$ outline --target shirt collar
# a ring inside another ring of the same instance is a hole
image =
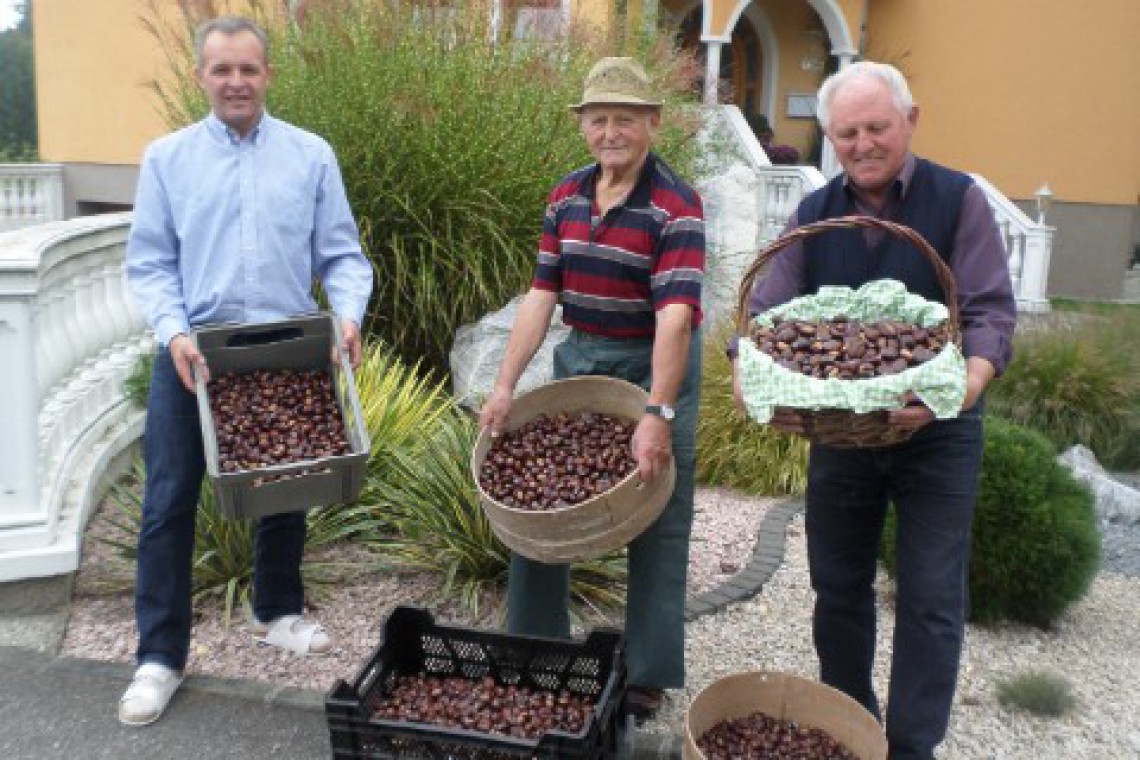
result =
[[[637,208],[649,206],[651,197],[651,184],[650,180],[658,159],[653,151],[649,151],[642,167],[636,184],[625,201],[622,205]],[[587,176],[580,187],[580,193],[585,197],[592,200],[596,197],[596,183],[600,173],[600,165],[596,163],[588,170]]]
[[[908,152],[904,160],[904,164],[892,184],[893,193],[889,196],[888,200],[896,199],[900,200],[906,196],[915,172],[917,162],[913,153]],[[844,173],[843,180],[843,186],[848,193],[856,197],[862,197],[860,191],[851,184],[848,176]]]
[[[212,110],[204,120],[208,131],[217,141],[235,145],[243,141],[235,131],[221,121]],[[261,119],[247,135],[244,140],[256,145],[261,143],[270,124],[273,120],[267,112],[263,110]]]

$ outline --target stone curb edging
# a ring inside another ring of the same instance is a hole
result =
[[[764,516],[759,527],[752,555],[744,569],[731,576],[720,584],[687,601],[685,613],[686,622],[721,611],[731,604],[748,600],[757,595],[781,565],[784,558],[786,530],[788,522],[803,510],[803,502],[799,499],[790,499],[772,506]]]

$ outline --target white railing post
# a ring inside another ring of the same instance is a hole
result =
[[[28,260],[4,260],[0,250],[0,265],[5,269],[0,275],[0,353],[6,365],[5,371],[0,373],[0,431],[4,441],[4,454],[0,458],[0,552],[5,548],[5,532],[42,522],[45,517],[39,498],[39,485],[37,475],[37,415],[39,400],[35,347],[31,337],[33,330],[36,269]]]
[[[1048,312],[1050,307],[1047,295],[1048,275],[1055,228],[1031,219],[1008,198],[982,176],[977,174],[970,174],[976,183],[982,188],[993,211],[1009,256],[1010,272],[1019,311],[1034,313]]]
[[[13,230],[63,219],[64,203],[63,172],[60,164],[0,164],[0,232]]]

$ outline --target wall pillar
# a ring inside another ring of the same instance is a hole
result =
[[[707,40],[706,45],[706,67],[704,89],[702,100],[703,105],[711,106],[718,104],[718,89],[720,69],[721,51],[723,42],[716,40]]]

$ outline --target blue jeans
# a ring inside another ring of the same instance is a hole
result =
[[[898,518],[896,553],[897,602],[886,726],[892,760],[927,759],[945,736],[957,678],[967,607],[969,554],[973,513],[978,490],[983,443],[980,405],[956,419],[931,423],[902,444],[874,449],[841,449],[813,444],[809,464],[806,523],[811,581],[816,596],[812,633],[824,682],[850,695],[879,718],[881,713],[871,681],[877,629],[873,582],[888,501],[894,503]]]
[[[135,603],[139,634],[137,662],[156,662],[180,671],[186,667],[192,623],[191,569],[197,510],[205,463],[196,397],[182,386],[169,352],[163,347],[155,357],[143,443],[146,478],[138,547]],[[294,512],[259,519],[255,534],[254,614],[264,622],[286,614],[299,614],[303,606],[303,590],[300,568],[305,542],[305,513]]]
[[[627,608],[626,612],[627,668],[629,683],[647,687],[678,688],[684,685],[684,613],[690,536],[693,514],[696,449],[695,442],[699,395],[702,345],[700,332],[693,331],[685,377],[676,403],[677,417],[673,422],[672,441],[676,470],[675,489],[657,521],[629,544]],[[569,637],[569,565],[547,565],[512,553],[508,582],[508,629],[511,633],[563,637]],[[556,379],[589,374],[619,377],[648,389],[651,378],[652,340],[606,339],[575,331],[555,349],[554,372]]]

